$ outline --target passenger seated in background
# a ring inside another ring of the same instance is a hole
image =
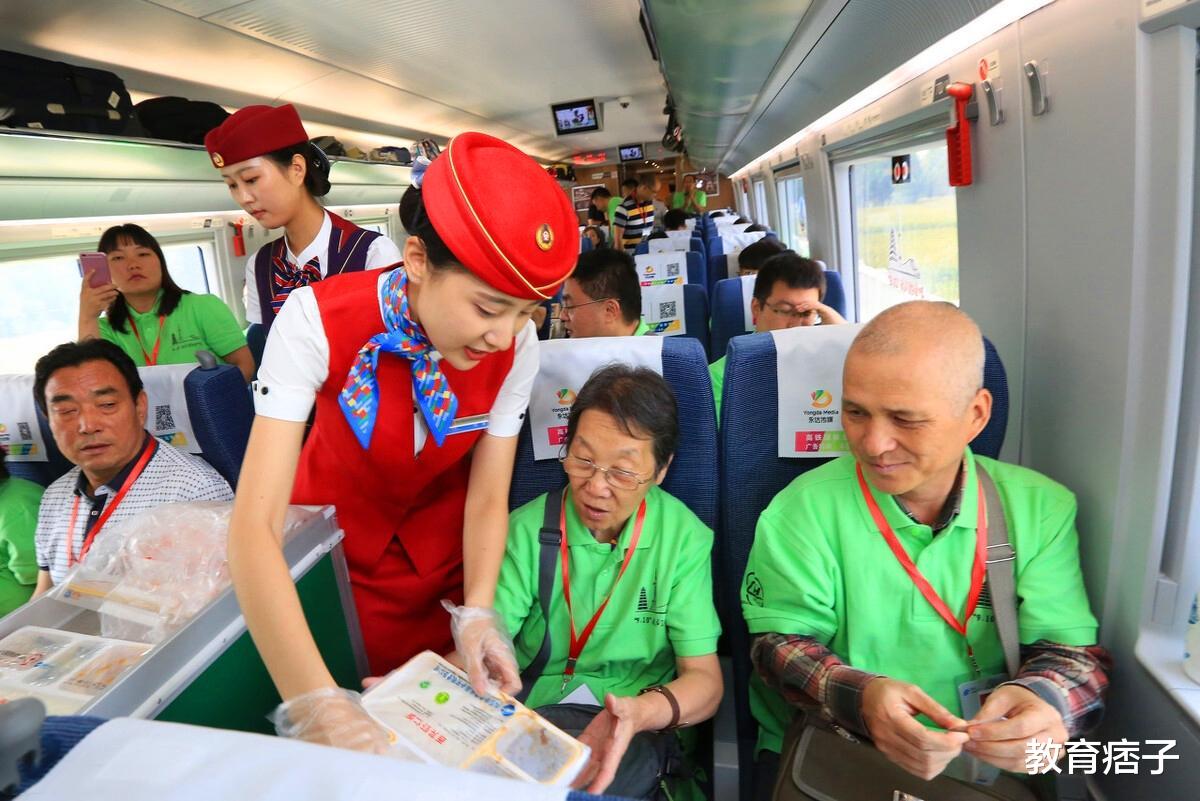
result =
[[[570,338],[643,335],[650,329],[641,319],[641,289],[634,258],[621,249],[606,248],[581,254],[575,269],[563,286],[560,318]]]
[[[6,615],[29,600],[38,578],[34,541],[39,506],[44,489],[36,483],[10,475],[5,464],[7,451],[0,446],[0,616]]]
[[[180,288],[171,277],[159,242],[147,231],[134,223],[110,227],[102,234],[97,249],[107,255],[112,283],[93,288],[89,282],[91,271],[84,277],[81,288],[78,335],[80,340],[97,336],[116,344],[139,366],[195,363],[197,350],[206,350],[239,369],[248,382],[256,366],[241,328],[231,311],[217,295],[197,294]]]
[[[768,228],[762,224],[754,223],[745,228],[744,233],[768,232]]]
[[[738,276],[755,275],[766,260],[773,256],[786,250],[785,246],[776,238],[765,237],[750,244],[737,254],[738,262]]]
[[[663,239],[668,238],[667,231],[677,231],[686,230],[686,224],[687,216],[681,211],[677,209],[672,209],[664,214],[662,218],[662,230],[656,230],[647,237],[647,240]]]
[[[679,434],[676,402],[668,383],[652,370],[616,364],[597,370],[580,391],[569,415],[566,445],[560,458],[568,481],[554,525],[565,521],[565,550],[552,546],[547,598],[539,595],[540,541],[548,494],[513,511],[494,606],[512,634],[529,705],[592,747],[591,759],[575,784],[592,792],[642,798],[655,793],[662,752],[679,752],[671,729],[701,723],[715,713],[724,689],[716,652],[720,628],[713,603],[711,568],[712,532],[681,502],[659,488],[674,455]],[[528,670],[549,637],[548,661],[532,676]]]
[[[603,229],[595,225],[588,225],[583,232],[583,236],[592,242],[593,249],[597,249],[606,246],[606,241]]]
[[[701,214],[705,211],[707,204],[707,193],[696,188],[696,175],[688,174],[683,177],[683,190],[674,192],[672,200],[672,209],[679,209],[688,214]]]
[[[751,655],[763,684],[752,686],[752,709],[761,726],[758,792],[769,792],[791,705],[813,707],[856,735],[866,735],[891,762],[928,781],[963,752],[1011,772],[1025,773],[1026,743],[1032,738],[1062,744],[1096,726],[1103,712],[1111,658],[1096,642],[1097,621],[1090,612],[1079,561],[1075,498],[1069,490],[1035,471],[972,454],[968,444],[989,422],[993,398],[982,386],[984,351],[976,323],[951,304],[916,301],[892,307],[874,318],[858,335],[845,360],[842,417],[851,453],[797,477],[760,516],[744,580],[742,606],[754,642]],[[984,513],[978,473],[984,467],[996,486],[1004,509],[986,509],[989,519],[1004,514],[1013,548],[1021,655],[1019,675],[1008,681],[988,584],[973,606],[970,588]],[[959,702],[960,692],[984,689],[981,680],[1002,681],[981,707]],[[899,562],[897,553],[916,563],[933,588],[928,595],[914,587],[913,564]],[[936,592],[959,627],[967,614],[967,642],[936,609]]]
[[[62,453],[75,466],[46,489],[41,501],[36,530],[36,555],[39,569],[35,597],[61,582],[71,567],[84,556],[103,529],[147,509],[166,503],[203,500],[232,501],[234,496],[227,481],[203,460],[158,440],[145,430],[148,400],[135,364],[121,348],[106,340],[90,339],[58,346],[36,362],[34,390],[36,404],[47,417],[55,442]]]
[[[663,218],[663,229],[666,231],[681,231],[687,229],[687,215],[681,210],[676,208],[666,212]]]
[[[734,220],[734,224],[751,224],[752,222],[751,220],[746,218],[742,216],[739,216]]]
[[[612,197],[611,192],[606,188],[602,186],[593,190],[590,197],[587,220],[590,226],[608,227],[610,219],[608,212],[609,201]]]
[[[655,190],[655,183],[647,178],[639,182],[634,196],[626,199],[617,208],[613,216],[614,248],[621,248],[632,254],[640,242],[651,233],[655,222],[654,194]]]
[[[823,271],[817,262],[800,256],[791,250],[781,252],[767,259],[757,274],[750,306],[755,333],[803,326],[843,324],[847,321],[835,310],[823,303],[826,289],[826,280]],[[717,418],[720,419],[721,399],[727,358],[723,355],[708,367],[713,387]]]

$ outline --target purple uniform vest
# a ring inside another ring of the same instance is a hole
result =
[[[331,218],[332,226],[329,239],[326,278],[345,273],[365,270],[368,252],[371,244],[381,234],[363,229],[331,212],[327,212]],[[286,246],[285,237],[280,237],[273,242],[259,249],[255,257],[255,279],[263,324],[265,333],[269,332],[277,313],[271,304],[275,291],[272,278],[274,259],[286,260]]]

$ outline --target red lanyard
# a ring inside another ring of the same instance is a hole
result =
[[[598,621],[605,610],[614,591],[630,562],[640,538],[646,513],[646,500],[642,500],[637,513],[634,529],[621,567],[608,594],[584,628],[581,634],[577,635],[573,617],[570,585],[568,551],[566,527],[566,499],[564,490],[564,498],[560,514],[562,574],[563,589],[570,625],[570,639],[568,657],[563,676],[563,689],[574,675],[577,662]]]
[[[987,522],[986,503],[982,487],[978,482],[978,507],[975,554],[965,612],[962,620],[957,619],[947,605],[921,573],[900,543],[870,491],[860,465],[856,465],[857,478],[862,494],[873,519],[897,560],[926,600],[944,620],[949,625],[966,640],[967,636],[967,624],[976,608],[986,573]],[[981,674],[969,641],[967,645],[967,655],[977,675]]]
[[[166,317],[160,313],[159,318],[158,332],[152,352],[148,353],[145,348],[140,334],[132,316],[129,316],[128,321],[143,354],[147,366],[156,366],[161,342],[161,336]]]
[[[72,567],[84,558],[101,529],[116,509],[143,471],[157,449],[157,441],[151,438],[126,480],[113,498],[108,502],[94,525],[86,536],[77,558],[72,545],[80,502],[80,496],[76,495],[73,506],[67,534],[68,567]]]

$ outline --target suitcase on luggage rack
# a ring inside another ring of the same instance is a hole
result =
[[[122,80],[111,72],[68,64],[9,51],[0,51],[0,125],[87,133],[135,135],[141,131],[132,121],[132,102]]]
[[[147,99],[134,106],[136,116],[147,136],[159,139],[202,145],[206,134],[223,123],[231,115],[218,104],[206,101],[196,101],[174,96],[165,96]]]

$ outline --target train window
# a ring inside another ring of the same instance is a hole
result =
[[[754,196],[754,210],[753,217],[754,221],[765,226],[769,226],[768,215],[766,185],[765,180],[759,180],[754,182],[753,186]]]
[[[384,236],[389,236],[388,227],[386,222],[374,222],[370,223],[359,221],[355,223],[363,229],[375,232]]]
[[[957,218],[954,189],[947,182],[947,151],[945,142],[912,146],[906,153],[871,156],[851,162],[848,169],[853,235],[854,262],[858,265],[857,288],[858,319],[864,322],[890,306],[912,299],[944,300],[957,304],[959,300]]]
[[[80,280],[77,251],[12,260],[0,261],[0,297],[18,297],[22,303],[0,306],[0,373],[31,373],[38,358],[56,345],[77,338]],[[181,288],[198,293],[207,293],[216,285],[216,260],[213,244],[208,241],[161,244],[172,277]]]
[[[794,251],[806,257],[810,255],[810,251],[807,230],[807,217],[804,192],[804,180],[800,177],[790,177],[778,181],[776,187],[779,204],[779,215],[780,235],[784,242]]]
[[[739,201],[737,205],[739,213],[745,215],[750,213],[750,200],[749,195],[746,189],[746,185],[744,181],[738,181],[738,195]]]
[[[77,338],[79,293],[81,283],[76,254],[71,254],[0,262],[0,297],[20,298],[20,303],[0,304],[0,374],[32,374],[36,360],[57,345]]]
[[[168,245],[162,246],[171,276],[181,288],[197,293],[204,294],[212,292],[211,287],[217,283],[210,276],[210,271],[215,270],[215,258],[212,245],[208,242]]]

